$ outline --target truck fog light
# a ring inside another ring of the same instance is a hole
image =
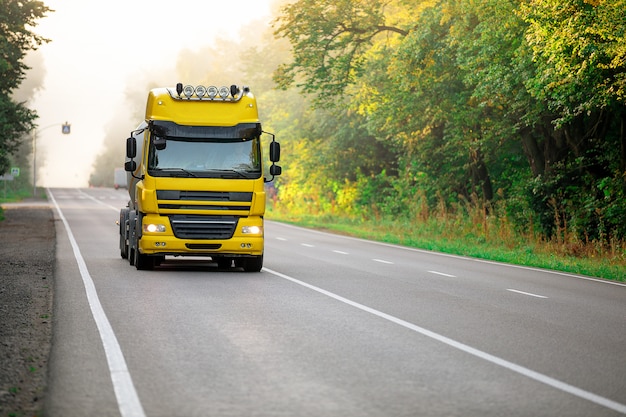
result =
[[[166,231],[166,226],[162,224],[145,224],[144,227],[144,232],[145,232],[156,233],[154,232],[162,233]]]
[[[258,235],[262,234],[262,228],[258,226],[243,226],[242,229],[242,233],[245,234],[251,234]]]

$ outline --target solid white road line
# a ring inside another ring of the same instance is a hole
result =
[[[98,329],[104,349],[121,417],[145,417],[144,411],[137,394],[119,344],[108,319],[99,300],[94,284],[68,222],[62,212],[51,191],[48,188],[47,193],[64,225],[74,253],[84,285],[89,305]]]
[[[283,274],[264,267],[263,270],[276,276],[287,280],[322,294],[341,302],[389,321],[457,349],[484,360],[562,391],[621,413],[626,413],[626,405],[614,401],[571,385],[548,376],[516,364],[477,349],[390,315],[358,303],[328,291]]]

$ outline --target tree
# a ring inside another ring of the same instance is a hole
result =
[[[626,0],[534,0],[521,7],[521,15],[528,24],[526,38],[532,49],[532,59],[536,66],[536,74],[526,81],[527,90],[534,98],[543,102],[551,117],[541,125],[544,130],[547,144],[543,153],[546,169],[534,182],[537,209],[558,220],[551,228],[567,225],[585,239],[622,239],[626,236],[623,219],[626,211],[623,198],[626,187],[626,34]]]
[[[23,136],[35,127],[36,112],[25,107],[24,103],[15,103],[11,97],[11,92],[15,90],[23,80],[28,67],[23,60],[27,51],[36,49],[48,40],[32,32],[29,28],[36,26],[36,20],[45,16],[50,10],[40,1],[4,0],[0,12],[0,173],[4,173],[9,167],[9,156],[17,150],[22,140]]]
[[[359,176],[359,184],[373,196],[373,187],[381,187],[379,195],[389,190],[390,183],[397,191],[396,200],[416,190],[454,204],[460,197],[490,204],[508,198],[517,209],[519,225],[540,224],[546,238],[552,237],[566,226],[580,239],[609,241],[626,237],[623,219],[626,214],[626,112],[626,0],[371,0],[297,0],[282,8],[282,14],[275,22],[275,34],[291,42],[292,59],[280,66],[274,78],[283,89],[294,85],[314,98],[315,107],[334,110],[320,116],[320,125],[311,125],[304,136],[316,151],[300,164],[300,169],[314,158],[313,170],[334,166],[353,170],[372,154],[371,143],[383,143],[395,160],[381,166],[398,166],[398,177],[392,180],[383,175],[366,185]],[[373,138],[367,149],[360,147],[357,154],[350,154],[351,146],[363,137]],[[336,155],[350,155],[356,164],[337,165]],[[301,181],[320,181],[317,175],[300,174]],[[341,119],[335,123],[327,121],[338,114]],[[321,158],[318,153],[332,153]]]
[[[385,33],[394,33],[406,37],[407,31],[401,27],[385,23],[385,7],[388,2],[380,0],[300,0],[283,7],[281,16],[276,20],[276,36],[286,38],[291,42],[293,59],[291,63],[281,65],[275,75],[275,79],[280,87],[286,88],[295,83],[306,93],[314,93],[319,103],[329,105],[351,85],[363,73],[364,55],[370,47],[375,37]],[[318,94],[324,91],[328,94]]]

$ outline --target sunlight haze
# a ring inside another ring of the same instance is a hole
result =
[[[218,38],[237,39],[243,26],[257,20],[264,22],[259,28],[259,34],[265,31],[270,12],[270,0],[182,0],[174,2],[158,2],[147,0],[111,0],[104,2],[89,0],[49,0],[44,3],[54,11],[38,22],[35,32],[52,41],[40,47],[38,53],[43,56],[43,68],[33,67],[32,72],[45,73],[43,88],[36,96],[30,107],[37,111],[39,130],[37,142],[37,185],[49,187],[87,187],[94,159],[100,150],[105,136],[105,125],[111,124],[117,114],[126,114],[124,99],[130,82],[143,72],[162,74],[162,78],[154,81],[173,87],[178,81],[192,84],[198,80],[178,80],[172,79],[180,50],[194,50],[211,45]],[[71,123],[71,135],[61,135],[61,123]],[[128,120],[120,120],[121,124],[127,125]]]

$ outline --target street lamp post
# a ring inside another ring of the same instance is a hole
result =
[[[46,126],[38,130],[32,129],[33,145],[33,197],[36,197],[36,179],[37,175],[36,156],[36,145],[37,135],[43,131],[49,128],[57,126],[62,126],[61,134],[70,134],[71,129],[71,125],[67,121],[64,123],[57,123]]]

